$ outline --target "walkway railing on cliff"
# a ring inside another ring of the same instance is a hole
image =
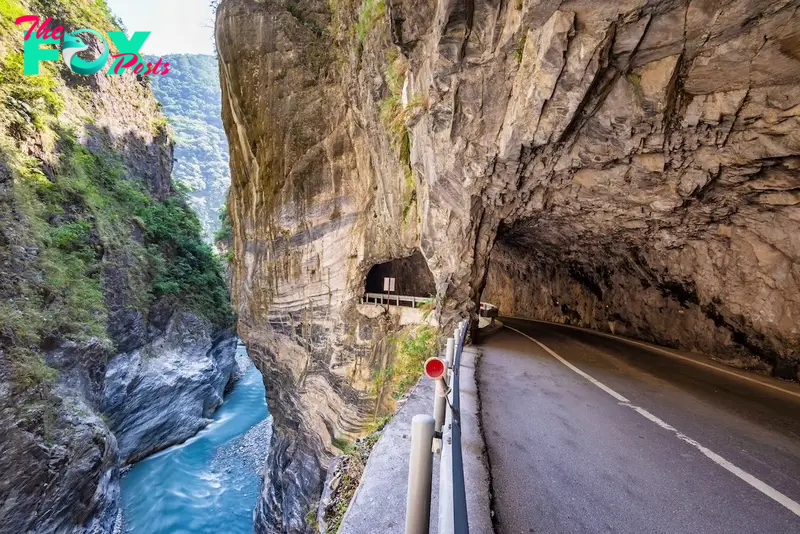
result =
[[[431,297],[420,297],[391,294],[366,293],[362,299],[362,303],[384,304],[416,308],[431,302]]]
[[[434,403],[434,416],[422,414],[413,417],[411,434],[412,438],[406,514],[406,534],[429,534],[433,456],[433,451],[441,451],[439,494],[439,513],[438,530],[440,534],[469,534],[461,435],[462,431],[460,408],[459,370],[469,322],[463,319],[454,332],[454,336],[448,339],[444,359],[432,358],[425,363],[425,374],[437,381]]]
[[[366,303],[401,306],[417,308],[430,303],[433,299],[430,297],[422,297],[392,294],[370,293],[365,293],[361,300],[361,303]],[[498,317],[498,312],[497,307],[489,303],[481,302],[479,314],[483,317]]]

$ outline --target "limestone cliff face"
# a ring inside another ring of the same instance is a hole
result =
[[[485,298],[507,312],[575,323],[747,361],[782,376],[797,377],[800,300],[800,133],[800,16],[797,1],[481,1],[303,2],[222,0],[217,20],[225,124],[231,143],[233,182],[230,201],[235,253],[234,291],[242,335],[264,370],[277,431],[271,480],[265,487],[263,531],[297,529],[319,483],[315,468],[327,462],[326,445],[333,434],[357,429],[363,410],[363,341],[375,335],[353,311],[370,265],[420,249],[434,277],[443,311],[471,312],[489,280]]]
[[[526,303],[520,313],[581,324],[727,357],[758,356],[749,363],[786,378],[798,379],[798,317],[800,306],[797,235],[800,137],[797,133],[800,68],[797,2],[732,3],[694,2],[646,6],[633,3],[605,14],[589,6],[563,4],[527,37],[498,140],[498,163],[520,154],[510,189],[522,198],[502,204],[512,208],[499,237],[498,266],[514,264],[501,284],[489,284],[490,291],[516,292]],[[527,68],[538,81],[535,89],[521,87]]]
[[[347,91],[362,91],[374,82],[362,83],[346,78],[347,58],[338,58],[334,40],[324,31],[332,22],[324,1],[302,3],[302,20],[286,9],[284,2],[222,1],[217,16],[217,34],[223,95],[223,115],[231,151],[232,186],[228,202],[233,228],[234,265],[232,291],[239,320],[239,333],[264,376],[275,432],[266,470],[266,480],[256,516],[259,532],[301,532],[305,527],[305,517],[316,505],[335,438],[358,432],[372,407],[369,397],[371,368],[380,366],[381,352],[372,347],[373,334],[388,328],[381,320],[358,316],[356,309],[368,269],[379,261],[410,255],[417,241],[415,210],[402,202],[410,185],[386,134],[381,129],[376,111],[382,83],[374,65],[372,76],[378,76],[366,114],[351,104],[355,97]]]

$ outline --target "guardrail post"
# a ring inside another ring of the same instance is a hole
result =
[[[438,433],[443,433],[443,429],[446,418],[447,408],[447,398],[446,391],[449,384],[453,364],[455,343],[454,338],[448,338],[446,343],[445,358],[447,365],[447,371],[444,376],[443,380],[437,381],[436,388],[434,395],[434,408],[435,430]],[[442,452],[442,439],[434,439],[434,451],[437,455]]]
[[[448,369],[452,369],[454,358],[455,342],[455,338],[447,338],[445,358],[448,364]]]
[[[444,423],[446,410],[446,388],[447,386],[445,378],[436,381],[434,397],[434,409],[435,431],[440,434]],[[439,452],[440,447],[435,447],[437,448],[436,452]]]
[[[432,471],[433,458],[432,453],[432,444],[435,421],[430,415],[420,414],[413,417],[411,432],[411,451],[406,513],[406,534],[429,534],[430,514]]]

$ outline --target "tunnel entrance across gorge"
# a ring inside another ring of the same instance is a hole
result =
[[[365,284],[365,293],[384,293],[384,278],[396,278],[394,294],[419,297],[431,297],[437,293],[433,276],[422,254],[417,250],[411,256],[392,260],[374,265],[367,274]]]

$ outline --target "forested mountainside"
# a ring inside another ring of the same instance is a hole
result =
[[[152,86],[156,97],[163,107],[163,111],[175,133],[175,166],[173,170],[174,180],[189,187],[188,197],[200,220],[206,239],[210,241],[215,232],[220,228],[219,210],[224,203],[230,183],[227,142],[221,119],[221,94],[217,60],[214,56],[197,54],[165,55],[164,60],[170,62],[170,75],[154,77]]]
[[[234,371],[233,317],[218,258],[203,240],[199,221],[171,179],[173,148],[167,123],[150,90],[150,79],[128,72],[121,76],[73,74],[61,60],[40,62],[40,75],[23,74],[23,27],[14,25],[15,18],[31,13],[69,31],[89,27],[103,34],[118,28],[103,0],[1,0],[0,5],[0,430],[0,532],[109,532],[118,512],[120,466],[187,438],[207,423]],[[98,55],[98,41],[90,41],[90,54]]]

